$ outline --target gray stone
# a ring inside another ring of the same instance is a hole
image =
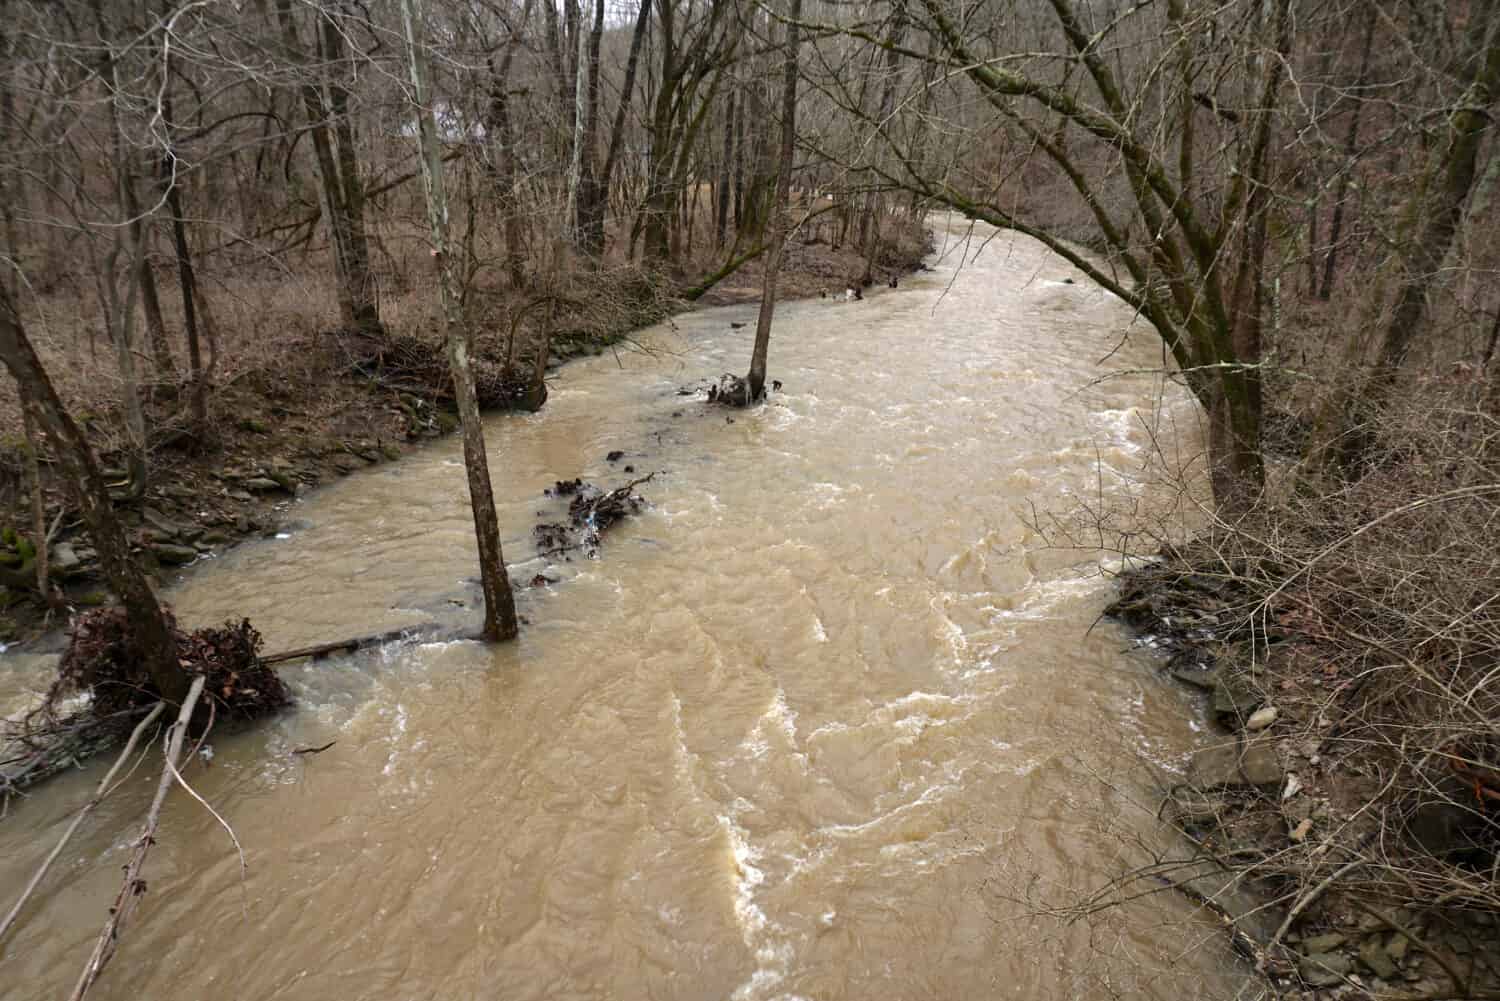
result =
[[[331,460],[333,465],[342,472],[347,474],[362,468],[366,465],[365,461],[357,456],[345,453],[336,456]]]
[[[1280,786],[1283,774],[1275,749],[1269,742],[1252,742],[1243,747],[1228,745],[1206,748],[1195,753],[1189,765],[1188,781],[1199,789],[1252,786],[1261,787]]]
[[[1246,730],[1254,732],[1262,730],[1274,723],[1278,715],[1278,710],[1273,706],[1263,706],[1250,715],[1245,724]]]
[[[169,539],[177,537],[182,534],[183,528],[161,512],[150,506],[145,506],[142,511],[143,520],[164,538]]]
[[[1392,980],[1398,975],[1399,971],[1379,936],[1371,936],[1365,940],[1359,951],[1360,962],[1374,975],[1386,980]]]
[[[1249,679],[1237,671],[1230,669],[1220,671],[1217,676],[1213,690],[1212,707],[1215,713],[1238,720],[1244,719],[1254,712],[1264,700],[1262,695],[1254,688]]]
[[[1217,671],[1196,665],[1183,664],[1175,667],[1170,671],[1173,678],[1185,684],[1204,690],[1212,691],[1217,683]]]
[[[1171,799],[1173,816],[1177,823],[1190,828],[1215,823],[1224,815],[1226,807],[1222,798],[1191,787],[1179,787],[1172,792]]]
[[[50,559],[50,566],[53,573],[65,576],[79,569],[82,563],[73,546],[68,543],[59,543],[52,548]]]
[[[242,482],[245,489],[254,493],[265,493],[288,489],[278,480],[266,477],[252,477]]]
[[[1410,941],[1405,934],[1396,933],[1392,935],[1386,946],[1386,951],[1392,960],[1398,963],[1404,960],[1410,947]]]
[[[289,472],[283,469],[277,469],[268,473],[268,478],[274,481],[284,490],[289,493],[295,494],[297,491],[298,482],[295,476]]]
[[[157,543],[150,546],[151,551],[161,563],[177,565],[189,563],[198,558],[199,554],[197,549],[191,546],[186,546],[164,543]]]
[[[1303,951],[1308,954],[1332,952],[1346,943],[1347,938],[1344,934],[1332,932],[1306,938],[1303,943]]]
[[[1317,953],[1303,957],[1298,964],[1298,971],[1304,981],[1312,987],[1326,987],[1341,984],[1348,973],[1352,972],[1353,964],[1348,956],[1336,953]]]

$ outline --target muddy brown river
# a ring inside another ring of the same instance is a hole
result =
[[[523,638],[505,647],[418,641],[286,669],[298,708],[245,733],[218,736],[187,778],[232,826],[246,850],[245,878],[228,837],[199,804],[174,791],[147,872],[150,893],[92,999],[761,999],[1196,998],[1231,994],[1245,979],[1213,926],[1171,893],[1069,922],[1090,890],[1170,841],[1151,822],[1148,763],[1171,768],[1197,742],[1190,703],[1114,625],[1095,622],[1111,591],[1096,550],[1048,547],[1034,525],[1089,505],[1150,508],[1161,500],[1137,478],[1155,436],[1190,454],[1196,417],[1186,398],[1150,376],[1099,377],[1161,365],[1160,343],[1120,305],[1080,281],[1067,264],[1022,237],[966,238],[952,229],[930,271],[861,302],[808,301],[779,307],[770,367],[785,386],[766,407],[732,415],[676,393],[681,384],[745,368],[756,307],[706,309],[637,335],[642,347],[576,362],[559,371],[542,414],[496,417],[488,429],[507,555],[519,581],[546,570],[558,583],[522,590]],[[477,623],[474,552],[458,441],[449,440],[291,503],[284,537],[255,542],[195,568],[170,596],[188,625],[248,615],[274,650],[427,622]],[[65,998],[98,932],[160,769],[154,753],[72,843],[0,957],[0,998]],[[641,489],[651,506],[608,534],[599,560],[534,561],[530,527],[560,509],[543,488],[571,476],[617,486],[626,463],[660,474]],[[6,908],[104,770],[99,762],[46,785],[0,821],[0,901]],[[44,683],[44,662],[0,659],[0,708],[14,709]],[[318,756],[291,752],[335,741]]]

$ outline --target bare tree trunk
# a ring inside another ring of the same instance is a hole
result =
[[[633,98],[641,51],[650,22],[651,2],[641,2],[633,31],[619,101],[613,121],[604,165],[585,197],[581,210],[585,218],[582,225],[586,232],[585,243],[597,253],[603,250],[604,243],[604,228],[613,176],[624,145],[624,127]]]
[[[299,83],[321,187],[333,251],[341,316],[346,328],[370,331],[380,330],[377,301],[369,268],[368,242],[363,219],[363,189],[359,181],[352,129],[348,114],[347,90],[338,81],[328,80],[330,105],[325,105],[319,78],[332,71],[308,68],[292,15],[291,0],[277,0],[276,10],[288,59],[300,67],[305,78]],[[342,38],[332,29],[334,54],[343,54]],[[329,59],[328,45],[315,29],[314,36]],[[329,119],[340,132],[337,153]]]
[[[1470,83],[1450,113],[1448,121],[1449,139],[1436,173],[1440,181],[1435,194],[1420,212],[1425,222],[1402,263],[1403,273],[1395,309],[1385,330],[1379,353],[1377,379],[1389,384],[1425,325],[1429,294],[1439,275],[1440,265],[1456,235],[1464,204],[1476,177],[1478,152],[1490,122],[1488,107],[1500,81],[1500,21],[1492,6],[1486,16],[1474,16],[1471,29],[1475,32],[1474,57],[1479,64]]]
[[[146,328],[158,379],[174,383],[177,375],[168,340],[154,272],[149,263],[149,248],[151,229],[144,224],[135,190],[135,178],[127,160],[120,165],[125,174],[122,180],[122,187],[132,243],[138,248],[138,256],[136,280],[139,284]]]
[[[588,83],[587,35],[579,30],[576,57],[576,70],[574,77],[572,148],[567,177],[567,187],[564,220],[569,240],[575,247],[581,243],[581,228],[578,223],[579,211],[579,189],[582,182],[583,164],[585,155],[584,140]],[[599,0],[598,8],[602,19],[602,0]]]
[[[206,390],[196,312],[194,290],[195,280],[180,193],[180,187],[174,174],[173,162],[170,152],[164,163],[164,180],[167,187],[167,202],[171,217],[174,243],[184,315],[184,328],[188,346],[190,379],[190,404],[192,419],[198,434],[206,433],[208,429]]]
[[[788,231],[788,205],[795,141],[799,43],[802,0],[789,0],[782,102],[782,128],[778,174],[772,211],[773,243],[770,257],[765,265],[762,296],[750,369],[747,377],[749,400],[763,399],[766,379],[769,342],[775,306],[776,284],[784,254]]]
[[[721,249],[725,243],[732,193],[732,167],[734,156],[735,121],[737,104],[735,92],[732,88],[727,96],[727,106],[724,128],[723,152],[719,171],[716,195],[715,238],[715,249]]]
[[[162,698],[180,702],[189,687],[187,675],[178,665],[176,640],[166,615],[142,569],[130,559],[128,539],[111,506],[108,492],[91,447],[64,407],[31,344],[9,295],[0,287],[0,361],[9,371],[32,408],[38,425],[51,440],[57,464],[83,518],[105,574],[127,611],[136,654],[141,658]]]
[[[485,124],[497,144],[494,171],[494,179],[501,206],[505,243],[505,269],[512,289],[520,289],[525,283],[523,240],[523,222],[519,196],[516,189],[519,166],[515,150],[515,139],[510,112],[509,80],[515,52],[530,17],[533,0],[524,0],[517,25],[506,25],[509,33],[498,67],[492,56],[489,61],[490,85]]]
[[[327,87],[336,143],[335,165],[342,196],[346,249],[346,279],[352,301],[354,325],[364,332],[379,332],[381,328],[374,277],[370,265],[369,248],[364,209],[364,186],[359,174],[353,117],[350,111],[349,91],[339,74],[348,74],[342,64],[349,55],[341,30],[326,18],[323,23],[324,57],[329,67]]]
[[[479,407],[468,355],[468,338],[461,304],[462,294],[448,254],[448,220],[441,153],[429,97],[425,47],[425,30],[420,0],[400,0],[421,150],[420,155],[435,262],[438,270],[448,354],[462,426],[466,468],[480,560],[485,607],[484,637],[492,642],[515,637],[518,631],[514,600],[503,558]]]
[[[177,375],[160,303],[158,287],[154,270],[150,265],[149,242],[150,230],[138,221],[134,224],[134,239],[140,242],[145,251],[141,258],[139,277],[143,310],[147,334],[158,379],[168,382],[176,382]]]
[[[1366,85],[1377,14],[1372,10],[1368,15],[1355,86],[1356,102],[1350,114],[1344,146],[1344,162],[1341,167],[1334,197],[1334,212],[1330,223],[1329,246],[1324,262],[1322,283],[1317,296],[1325,302],[1331,298],[1344,220],[1346,196],[1354,168],[1362,110],[1364,106],[1364,89]]]
[[[35,550],[35,572],[38,591],[43,600],[50,606],[56,602],[50,583],[50,560],[46,521],[45,502],[40,469],[39,452],[40,448],[32,406],[23,388],[18,383],[25,447],[25,463],[30,495],[33,543]]]

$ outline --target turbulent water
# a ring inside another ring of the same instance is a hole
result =
[[[147,872],[149,895],[94,996],[99,999],[802,998],[816,999],[1201,997],[1240,979],[1212,928],[1169,894],[1079,918],[1089,892],[1167,842],[1150,818],[1149,763],[1168,766],[1196,741],[1185,702],[1110,623],[1094,623],[1111,590],[1094,551],[1045,545],[1035,526],[1088,505],[1153,504],[1135,478],[1157,438],[1189,447],[1192,407],[1148,376],[1099,377],[1161,364],[1160,347],[1122,306],[1070,277],[1069,265],[1021,237],[966,238],[953,230],[932,270],[861,302],[810,301],[779,306],[770,359],[783,388],[766,407],[732,414],[676,392],[680,385],[745,365],[754,306],[704,310],[638,336],[641,346],[567,366],[540,415],[495,418],[488,431],[507,555],[520,582],[544,570],[558,582],[519,594],[527,625],[518,644],[417,643],[287,668],[299,708],[244,734],[218,736],[187,778],[237,832],[248,873],[222,827],[187,795],[173,794]],[[285,532],[197,568],[170,595],[187,625],[250,616],[273,650],[437,620],[476,623],[473,544],[458,442],[449,440],[393,465],[367,471],[292,504]],[[159,771],[150,757],[70,846],[0,958],[0,998],[65,997],[98,932]],[[543,488],[573,475],[617,486],[627,464],[660,474],[641,489],[651,506],[609,533],[598,561],[536,562],[529,528],[560,510]],[[0,910],[5,909],[102,772],[102,763],[50,783],[0,821]],[[43,675],[0,660],[0,697],[13,707]]]

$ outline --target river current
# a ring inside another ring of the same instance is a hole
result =
[[[1167,772],[1198,742],[1188,702],[1100,611],[1111,596],[1107,552],[1051,543],[1040,528],[1088,507],[1144,510],[1161,500],[1143,471],[1160,443],[1190,453],[1198,431],[1191,401],[1149,373],[1163,361],[1152,332],[1061,260],[1022,236],[943,230],[933,269],[858,302],[802,301],[777,307],[770,373],[784,385],[763,408],[731,413],[677,389],[747,364],[755,305],[705,309],[636,335],[637,344],[562,368],[541,414],[492,418],[487,430],[506,554],[521,585],[541,572],[556,582],[519,591],[524,633],[518,643],[411,642],[286,668],[298,707],[245,733],[217,735],[186,776],[245,845],[248,874],[218,822],[180,790],[170,797],[147,873],[149,894],[92,999],[130,999],[763,999],[1196,998],[1230,992],[1240,978],[1215,929],[1170,893],[1080,917],[1092,890],[1171,841],[1152,821],[1150,769]],[[272,651],[427,622],[477,623],[474,549],[458,440],[448,440],[290,503],[285,532],[196,566],[168,595],[188,626],[249,616]],[[66,997],[97,934],[161,767],[153,754],[74,840],[0,958],[0,999]],[[641,489],[649,507],[608,532],[598,560],[536,561],[530,528],[561,510],[544,488],[576,475],[609,488],[624,480],[658,471]],[[98,762],[41,788],[0,822],[0,904],[8,905],[104,770]],[[0,701],[12,709],[44,683],[45,663],[0,669]]]

